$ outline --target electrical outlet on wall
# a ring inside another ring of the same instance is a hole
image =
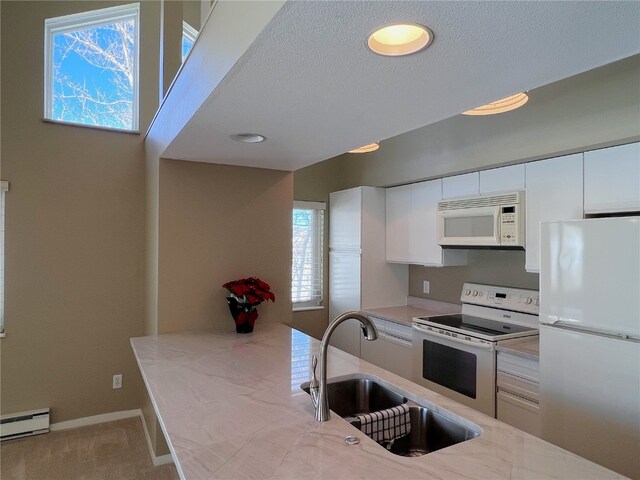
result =
[[[430,293],[430,283],[428,280],[424,280],[423,283],[423,293],[428,294]]]
[[[113,375],[113,389],[118,389],[122,388],[122,383],[123,375],[121,374],[115,374],[117,375]]]

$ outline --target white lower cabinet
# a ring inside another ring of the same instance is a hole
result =
[[[373,341],[368,341],[362,336],[360,346],[361,358],[366,361],[407,379],[412,380],[412,354],[411,327],[407,325],[401,325],[373,316],[368,316],[376,326],[379,335],[377,340]]]
[[[362,335],[361,325],[359,321],[353,319],[349,319],[338,325],[331,336],[330,345],[340,349],[352,355],[359,357],[361,356],[361,347],[360,338]]]
[[[408,380],[412,380],[413,359],[412,358],[412,341],[389,335],[385,335],[384,340],[384,364],[383,368]]]
[[[583,217],[583,154],[581,153],[526,164],[526,242],[525,269],[529,272],[538,272],[540,255],[540,221],[550,221],[579,219]]]
[[[366,340],[363,336],[360,341],[360,357],[364,360],[377,366],[384,368],[384,343],[379,336],[378,340],[370,341]],[[375,324],[379,333],[385,330],[385,321],[374,317],[369,317],[371,321]]]
[[[497,419],[526,432],[539,437],[541,428],[539,393],[539,361],[504,352],[499,350],[497,354],[496,397],[496,415]]]

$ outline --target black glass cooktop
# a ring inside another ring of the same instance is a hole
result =
[[[497,336],[517,333],[528,332],[535,329],[529,327],[516,325],[499,321],[462,314],[456,314],[452,315],[447,315],[427,317],[422,317],[421,319],[433,324],[441,325],[444,327],[452,327],[464,331],[483,334],[490,336]]]

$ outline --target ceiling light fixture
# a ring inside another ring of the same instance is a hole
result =
[[[378,150],[380,147],[379,143],[370,143],[372,144],[365,145],[361,147],[348,151],[348,153],[354,153],[358,154],[365,153],[369,153]]]
[[[262,135],[254,133],[239,133],[230,135],[230,138],[235,141],[243,143],[260,143],[265,141],[266,137]]]
[[[528,99],[528,95],[523,92],[516,94],[467,111],[463,112],[464,115],[489,115],[498,114],[516,109],[527,103]]]
[[[432,43],[434,35],[432,31],[426,27],[422,25],[414,23],[397,23],[378,28],[368,37],[367,44],[370,50],[378,54],[385,56],[400,56],[407,55],[418,52],[426,48]]]

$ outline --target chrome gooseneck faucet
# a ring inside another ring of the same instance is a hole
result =
[[[315,410],[315,420],[322,422],[330,420],[330,412],[327,391],[327,352],[330,338],[333,332],[339,324],[349,319],[355,319],[361,322],[363,334],[367,340],[372,341],[378,339],[378,333],[375,326],[366,315],[355,311],[350,311],[342,314],[337,317],[330,323],[325,332],[321,341],[320,350],[320,369],[319,374],[320,380],[318,381],[315,372],[318,360],[315,354],[312,360],[313,374],[310,383],[310,392]]]

